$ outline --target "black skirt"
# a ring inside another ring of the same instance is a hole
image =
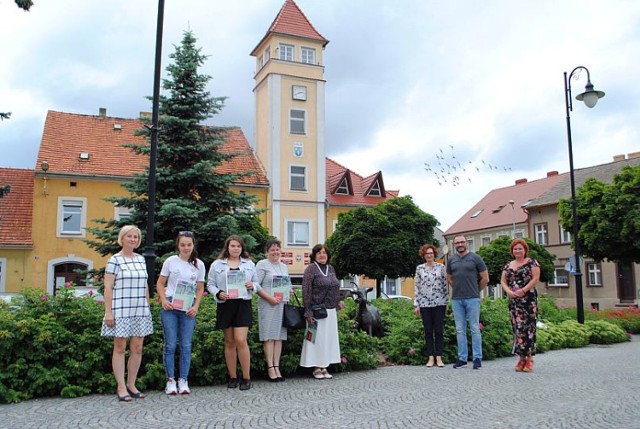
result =
[[[236,299],[230,299],[225,301],[227,302],[217,304],[216,315],[216,329],[224,329],[232,327],[250,327],[252,323],[252,300]]]

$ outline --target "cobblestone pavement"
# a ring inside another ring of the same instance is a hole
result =
[[[310,377],[289,378],[285,383],[269,383],[264,380],[255,380],[250,391],[228,390],[226,386],[194,387],[191,395],[167,397],[163,392],[148,392],[148,397],[128,404],[118,402],[115,395],[93,395],[75,399],[50,398],[0,406],[0,428],[136,427],[141,428],[172,427],[209,428],[542,428],[640,428],[640,336],[635,336],[631,342],[609,346],[597,346],[548,352],[537,356],[534,372],[529,374],[514,372],[515,357],[483,362],[483,369],[474,370],[470,366],[461,369],[402,366],[338,374],[331,380],[315,380]]]

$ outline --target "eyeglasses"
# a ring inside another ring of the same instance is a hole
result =
[[[194,233],[191,231],[180,231],[178,234],[178,236],[190,237],[194,237]]]
[[[454,242],[454,245],[459,245],[466,244],[466,241],[457,241],[459,242]]]
[[[425,252],[425,255],[434,255],[434,253],[432,252]]]

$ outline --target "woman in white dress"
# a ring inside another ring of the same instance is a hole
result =
[[[141,243],[141,230],[133,225],[126,225],[120,231],[118,237],[118,244],[122,246],[121,251],[109,258],[105,268],[104,285],[104,298],[105,314],[100,335],[114,338],[114,344],[112,356],[112,366],[117,385],[117,395],[119,400],[123,402],[130,402],[134,398],[144,398],[145,394],[138,390],[135,385],[138,371],[141,363],[144,337],[154,332],[149,305],[149,293],[147,281],[148,277],[145,259],[134,251]],[[129,358],[126,365],[127,371],[127,380],[125,384],[125,354],[127,341],[129,337]]]
[[[276,239],[271,239],[266,242],[265,249],[268,258],[257,262],[256,267],[258,281],[265,292],[266,296],[261,295],[258,304],[259,328],[259,337],[263,344],[263,348],[267,365],[267,376],[270,382],[285,381],[279,366],[283,340],[287,340],[287,330],[282,325],[284,303],[280,299],[274,298],[272,289],[274,277],[288,276],[287,266],[280,261],[281,251],[281,242]]]

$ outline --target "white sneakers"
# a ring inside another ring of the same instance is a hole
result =
[[[178,382],[178,390],[180,394],[190,394],[190,391],[187,380],[179,379]]]
[[[175,395],[179,392],[177,392],[176,381],[173,379],[169,379],[166,384],[165,391],[166,395]]]
[[[182,394],[191,394],[190,389],[187,380],[179,379],[177,385],[174,379],[169,379],[166,384],[165,391],[166,395],[175,395],[179,393]]]

